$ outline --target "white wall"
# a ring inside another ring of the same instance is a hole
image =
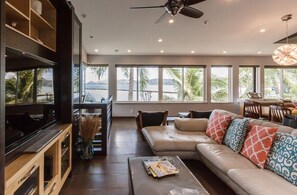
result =
[[[114,96],[113,112],[113,116],[135,116],[138,110],[151,111],[168,110],[170,116],[177,115],[177,112],[183,112],[188,111],[191,109],[204,111],[217,108],[239,113],[239,103],[237,102],[238,94],[238,69],[239,65],[259,65],[260,67],[261,82],[260,86],[261,92],[263,95],[264,85],[264,65],[275,65],[275,63],[270,56],[258,57],[260,56],[162,56],[154,56],[142,55],[144,56],[136,55],[137,56],[127,55],[123,56],[119,55],[108,55],[104,56],[97,55],[88,56],[88,64],[109,64],[109,94]],[[119,64],[125,64],[129,65],[134,64],[141,64],[172,65],[206,65],[207,79],[207,88],[210,88],[210,69],[211,65],[233,65],[233,103],[210,103],[210,90],[208,90],[207,99],[207,103],[131,103],[122,103],[116,102],[116,72],[115,65]]]

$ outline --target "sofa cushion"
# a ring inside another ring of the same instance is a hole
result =
[[[270,151],[267,157],[267,162],[266,160],[265,168],[266,168],[274,172],[287,180],[297,186],[297,136],[294,136],[289,134],[281,133],[277,133],[276,135]]]
[[[183,131],[205,131],[207,127],[208,121],[208,119],[204,118],[199,119],[185,118],[179,118],[175,119],[175,126],[178,130]]]
[[[297,194],[297,187],[288,182],[284,179],[282,178],[270,171],[265,169],[233,169],[229,171],[228,172],[228,176],[248,194],[259,195],[279,195],[281,194],[286,195]]]
[[[238,119],[242,119],[243,117],[244,116],[240,115],[224,110],[218,109],[214,109],[216,110],[213,110],[209,118],[210,121],[214,115],[218,113],[222,116],[222,115],[226,115],[231,116],[232,120],[238,118]]]
[[[277,129],[278,128],[272,127],[266,127],[255,125],[251,125],[251,129],[248,133],[242,149],[241,154],[245,157],[249,159],[259,167],[262,169],[264,168],[264,165],[269,151],[275,136]]]
[[[278,124],[263,120],[255,119],[251,119],[250,122],[250,124],[255,125],[263,126],[268,127],[276,127],[278,128],[278,132],[289,133],[291,133],[293,130],[293,128],[291,127]]]
[[[227,171],[233,168],[256,169],[258,169],[254,164],[244,157],[236,153],[226,145],[212,144],[199,144],[198,143],[197,148],[200,158],[205,159],[210,162],[214,165],[222,172],[226,174],[227,174]]]
[[[207,135],[213,139],[218,143],[221,144],[228,127],[231,121],[231,116],[227,115],[219,115],[221,114],[216,112],[213,116],[209,121],[208,126],[206,132]]]
[[[223,142],[229,147],[237,153],[239,153],[242,148],[247,132],[249,121],[249,119],[234,119],[231,123],[225,135],[224,140]]]
[[[209,119],[210,115],[211,115],[212,111],[198,111],[190,110],[190,118],[205,118]]]
[[[146,127],[142,129],[142,131],[145,137],[152,149],[152,150],[157,151],[196,151],[196,145],[199,143],[216,143],[216,142],[207,136],[206,137],[205,132],[201,132],[181,131],[177,130],[174,126],[153,126],[149,127]]]

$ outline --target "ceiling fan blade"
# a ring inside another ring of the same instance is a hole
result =
[[[197,4],[201,2],[205,1],[207,0],[185,0],[183,1],[185,6]]]
[[[183,7],[179,13],[186,16],[194,18],[200,18],[204,13],[192,7],[184,6],[186,7]]]
[[[164,5],[159,5],[161,6],[153,6],[139,7],[130,7],[130,9],[141,9],[154,8],[164,8]]]
[[[154,23],[156,24],[165,19],[168,13],[167,11]]]

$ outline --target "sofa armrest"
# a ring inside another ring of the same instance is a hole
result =
[[[177,118],[174,123],[176,128],[181,131],[206,131],[208,123],[208,119],[204,118]]]

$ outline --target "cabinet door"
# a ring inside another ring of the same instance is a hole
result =
[[[64,183],[68,176],[72,167],[72,141],[72,126],[71,126],[64,131],[59,140],[60,154],[60,171],[59,169],[60,175],[61,183]]]
[[[6,187],[5,194],[9,195],[12,194],[18,195],[29,194],[42,194],[43,188],[40,184],[43,182],[43,158],[38,158],[40,159],[27,165],[22,169],[18,171],[15,175],[15,179],[10,185]]]

